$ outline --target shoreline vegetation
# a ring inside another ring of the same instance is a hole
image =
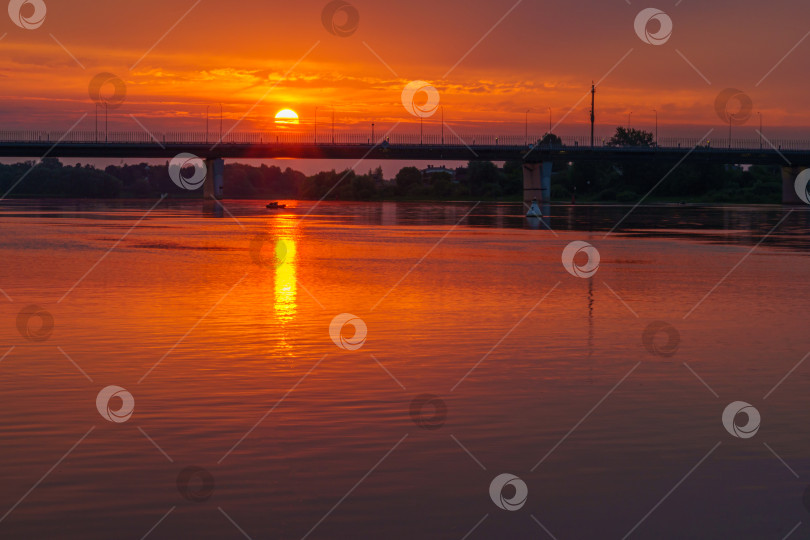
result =
[[[225,169],[224,199],[281,199],[353,201],[444,201],[477,200],[497,202],[523,201],[523,172],[521,162],[506,162],[501,168],[490,162],[475,161],[456,169],[403,167],[394,178],[384,179],[381,167],[361,175],[351,170],[322,172],[309,176],[289,168],[283,169],[263,164],[259,167],[238,163],[227,163]],[[651,203],[778,204],[781,200],[782,179],[780,167],[724,165],[704,163],[684,163],[672,170],[673,164],[666,162],[583,161],[574,163],[554,162],[550,202],[577,203],[635,203],[652,190],[646,201]],[[144,163],[129,165],[109,166],[102,170],[90,165],[65,166],[56,158],[45,158],[36,166],[32,161],[0,166],[0,193],[8,193],[8,198],[92,198],[105,199],[150,198],[165,193],[174,198],[202,198],[202,190],[188,191],[174,185],[168,173],[168,163],[156,166]],[[617,146],[654,146],[653,137],[649,132],[619,127],[609,144]],[[559,140],[555,135],[548,135],[537,144],[557,144]]]

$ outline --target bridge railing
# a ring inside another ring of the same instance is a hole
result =
[[[338,132],[332,134],[328,128],[317,132],[317,140],[314,133],[290,132],[233,132],[224,134],[220,142],[220,133],[208,132],[158,132],[148,133],[144,130],[126,131],[72,131],[68,133],[49,131],[14,131],[0,130],[0,143],[102,144],[211,144],[284,144],[305,145],[309,144],[328,145],[370,145],[386,142],[393,146],[403,145],[493,147],[500,147],[516,149],[536,146],[540,148],[590,148],[590,138],[586,136],[562,136],[560,144],[550,145],[542,141],[542,136],[532,135],[497,135],[445,130],[444,134],[438,133],[404,133]],[[810,149],[810,139],[714,138],[702,141],[698,138],[680,137],[663,137],[658,140],[657,147],[670,149],[699,147],[719,150],[767,150],[794,151]],[[594,146],[601,148],[609,146],[609,139],[601,137],[594,140]]]

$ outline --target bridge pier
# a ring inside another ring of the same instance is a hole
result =
[[[220,158],[205,158],[206,170],[207,171],[203,189],[204,200],[215,200],[222,199],[224,195],[224,160]]]
[[[553,163],[550,161],[539,163],[523,163],[524,190],[524,202],[530,205],[534,198],[541,204],[550,202],[550,191],[552,167]]]
[[[796,190],[795,182],[799,174],[807,168],[804,167],[782,167],[782,204],[805,204],[805,202],[801,200]]]

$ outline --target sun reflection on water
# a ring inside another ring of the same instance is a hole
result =
[[[284,325],[295,317],[297,310],[296,257],[297,253],[295,240],[289,235],[279,237],[279,243],[276,248],[277,253],[281,250],[286,250],[283,263],[276,268],[274,284],[274,308],[277,321]]]

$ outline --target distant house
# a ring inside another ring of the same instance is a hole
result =
[[[466,178],[466,168],[461,167],[454,169],[450,169],[443,165],[439,166],[428,165],[428,167],[420,171],[424,180],[430,180],[432,176],[439,174],[448,174],[454,184],[460,182],[459,174]]]
[[[455,177],[455,170],[449,169],[444,166],[439,166],[427,165],[429,166],[421,171],[423,178],[427,179],[429,177],[433,175],[438,174],[444,173],[448,174],[452,177]]]

